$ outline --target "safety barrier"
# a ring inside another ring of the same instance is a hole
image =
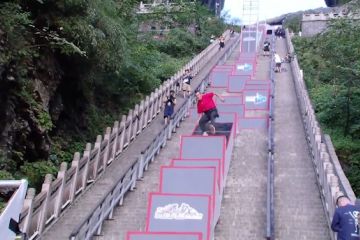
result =
[[[20,217],[20,228],[30,238],[34,238],[38,236],[59,217],[61,213],[73,203],[105,170],[141,133],[152,121],[160,112],[162,108],[164,96],[168,94],[171,89],[175,89],[177,84],[182,82],[182,77],[186,69],[191,69],[192,73],[196,74],[216,55],[218,55],[218,44],[215,42],[211,44],[174,75],[132,109],[127,114],[122,116],[121,121],[115,121],[113,127],[107,127],[104,135],[98,135],[94,144],[87,143],[85,150],[82,155],[78,152],[75,153],[69,169],[66,162],[62,163],[55,181],[49,173],[45,178],[41,191],[38,195],[35,195],[34,189],[29,189]],[[227,31],[223,34],[226,40],[230,40],[230,32]],[[227,57],[228,51],[223,53],[223,57]]]
[[[316,119],[315,112],[310,99],[308,93],[303,77],[303,72],[300,68],[296,55],[291,63],[292,72],[299,104],[299,108],[302,118],[309,147],[311,151],[313,163],[317,176],[317,180],[321,195],[329,226],[336,207],[336,200],[339,195],[346,195],[355,203],[356,198],[348,180],[345,176],[334,150],[330,137],[322,133],[320,125]],[[294,48],[288,30],[286,30],[287,47],[290,53],[294,53]],[[336,239],[334,233],[331,233],[331,238]]]
[[[274,230],[275,226],[274,213],[274,151],[274,122],[275,117],[274,113],[275,81],[275,77],[273,69],[274,69],[274,61],[272,60],[270,66],[270,79],[271,81],[269,105],[269,113],[268,136],[268,147],[267,170],[267,185],[266,218],[266,239],[270,240],[274,240]],[[275,39],[273,35],[272,40],[272,46],[275,46]],[[272,49],[272,59],[274,54],[274,49]]]
[[[138,160],[132,164],[125,174],[118,179],[110,192],[99,201],[96,208],[92,210],[90,214],[86,218],[79,226],[75,226],[73,231],[70,236],[71,240],[79,239],[83,240],[90,239],[95,234],[100,234],[103,222],[105,220],[112,217],[113,210],[117,205],[122,204],[125,193],[135,187],[137,179],[142,179],[144,171],[146,171],[149,165],[160,151],[166,144],[167,140],[171,138],[172,133],[176,131],[176,128],[180,126],[181,121],[188,115],[189,110],[195,99],[195,95],[191,94],[183,103],[170,120],[168,125],[164,126],[162,130],[157,134],[152,143],[142,150]],[[209,46],[207,52],[212,55],[201,54],[204,58],[197,61],[202,62],[192,71],[195,73],[199,72],[202,67],[216,54],[218,54],[219,62],[223,62],[230,54],[240,39],[234,39],[231,46],[220,55],[216,43]],[[208,80],[206,77],[198,86],[194,86],[194,90],[204,90],[208,85]],[[175,88],[176,82],[180,82],[181,78],[177,78],[171,79],[171,86],[168,90]],[[192,65],[188,64],[183,69],[191,68]],[[227,31],[224,35],[228,37],[229,35]]]

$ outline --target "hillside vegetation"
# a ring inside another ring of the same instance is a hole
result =
[[[354,22],[350,20],[339,20],[332,23],[327,31],[313,38],[294,38],[293,41],[295,48],[301,67],[304,71],[304,76],[316,113],[318,119],[326,133],[330,134],[340,160],[347,176],[356,194],[360,196],[360,40],[360,27],[359,22]]]
[[[170,77],[189,60],[207,46],[211,35],[219,36],[227,27],[222,19],[216,18],[205,8],[199,5],[183,5],[179,12],[170,12],[161,10],[149,15],[137,15],[135,10],[140,0],[5,0],[0,3],[0,144],[0,179],[18,178],[27,177],[31,186],[39,188],[46,173],[55,173],[61,161],[71,161],[73,152],[83,150],[86,142],[94,142],[96,134],[102,134],[105,127],[110,125],[165,80]],[[170,27],[170,32],[161,35],[157,32],[139,33],[140,25],[148,22]]]

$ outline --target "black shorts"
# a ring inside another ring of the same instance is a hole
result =
[[[220,42],[220,48],[224,48],[225,44],[224,42]]]

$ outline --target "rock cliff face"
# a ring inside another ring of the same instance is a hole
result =
[[[23,159],[47,159],[49,154],[50,142],[49,133],[53,126],[53,123],[57,121],[62,110],[61,97],[59,97],[58,88],[61,80],[62,74],[59,70],[58,63],[50,54],[44,54],[40,59],[31,61],[26,64],[27,76],[26,84],[19,74],[20,68],[16,62],[1,66],[0,73],[0,97],[1,101],[0,114],[0,151],[5,159],[11,159],[16,164]]]

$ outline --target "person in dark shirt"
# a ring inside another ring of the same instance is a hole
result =
[[[349,199],[345,196],[340,196],[337,200],[337,204],[338,206],[335,211],[332,221],[331,228],[333,231],[337,233],[338,240],[360,240],[359,229],[359,217],[360,207],[352,204]]]
[[[175,93],[172,89],[169,96],[165,96],[164,100],[163,100],[165,105],[164,110],[164,119],[166,125],[168,122],[168,120],[172,115],[174,111],[174,107],[176,103],[176,100]]]
[[[270,43],[268,39],[266,39],[263,44],[263,55],[265,56],[269,56],[270,54]]]

